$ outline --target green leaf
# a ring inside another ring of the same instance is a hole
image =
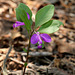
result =
[[[28,13],[30,16],[31,17],[32,17],[32,13],[28,6],[22,3],[20,3],[18,7],[19,8],[24,9],[24,11]]]
[[[63,23],[57,20],[51,20],[49,21],[43,25],[39,28],[38,32],[50,34],[51,33],[57,32],[55,31],[59,30],[60,25],[63,25]]]
[[[32,13],[28,6],[22,3],[20,3],[18,7],[19,8],[23,9],[24,11],[28,13],[30,17],[29,22],[30,20],[30,25],[32,25]]]
[[[23,49],[27,54],[27,51],[24,47]]]
[[[49,21],[52,17],[54,13],[54,5],[48,5],[44,7],[38,11],[35,17],[35,27],[37,27],[44,24],[45,23]]]
[[[27,62],[25,62],[24,66],[26,67],[27,66]]]
[[[27,14],[23,9],[19,8],[17,8],[17,12],[19,15],[21,19],[25,24],[25,26],[28,31],[31,30],[30,20],[29,22],[27,15]]]
[[[16,15],[17,21],[23,22],[22,21],[18,13],[18,8],[16,8]]]
[[[28,31],[31,30],[32,21],[31,17],[32,19],[32,13],[28,6],[24,5],[26,4],[20,3],[18,7],[17,9],[16,7],[16,16],[17,20],[25,23],[25,26],[24,26]],[[28,21],[27,12],[30,16],[30,19]]]
[[[44,48],[44,41],[42,41],[42,48]]]

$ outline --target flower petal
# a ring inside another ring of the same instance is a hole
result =
[[[39,40],[38,36],[36,35],[38,34],[33,34],[31,38],[31,42],[32,44],[36,44]]]
[[[30,16],[27,12],[27,16],[29,20],[30,18]]]
[[[13,28],[23,25],[25,25],[24,22],[15,21],[17,22],[13,24]],[[30,16],[27,12],[27,16],[29,20],[30,18]]]
[[[51,38],[48,34],[42,33],[44,34],[40,34],[41,38],[46,42],[51,42]]]
[[[38,45],[39,50],[41,47],[42,49],[42,45]]]
[[[17,22],[13,24],[13,28],[23,25],[25,25],[24,22],[15,21]]]
[[[38,39],[38,44],[42,44],[42,42],[41,38],[39,34],[39,32],[36,33],[39,40]]]

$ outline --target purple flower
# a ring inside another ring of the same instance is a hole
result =
[[[24,22],[15,21],[17,22],[13,24],[13,28],[23,25],[25,25]],[[29,21],[30,17],[28,13],[27,14],[28,19]]]
[[[51,42],[51,38],[48,34],[42,33],[44,34],[39,34],[39,32],[37,32],[37,33],[32,35],[31,39],[31,43],[34,44],[38,43],[38,45],[39,43],[38,48],[42,48],[42,40],[46,42]]]
[[[15,21],[17,22],[13,24],[13,28],[23,25],[25,25],[24,22]]]

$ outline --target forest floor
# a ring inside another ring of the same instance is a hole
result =
[[[52,19],[56,19],[62,21],[64,24],[64,26],[61,26],[59,30],[59,31],[56,32],[52,34],[50,34],[50,36],[52,40],[53,41],[49,43],[45,43],[45,47],[42,49],[38,49],[37,50],[36,45],[31,45],[29,56],[28,64],[27,66],[26,73],[30,73],[27,75],[75,75],[75,1],[73,0],[0,0],[0,75],[3,75],[3,72],[7,73],[7,75],[22,75],[23,71],[22,71],[24,64],[24,63],[26,60],[26,55],[27,55],[23,50],[23,48],[27,48],[29,40],[28,37],[26,30],[22,27],[20,27],[13,29],[13,23],[15,23],[16,19],[15,9],[16,9],[19,3],[24,3],[29,6],[33,14],[33,18],[32,16],[33,21],[35,20],[34,15],[35,17],[36,12],[41,8],[49,4],[53,4],[55,7],[55,11],[54,15]],[[12,43],[13,47],[11,49],[11,45]],[[10,51],[8,55],[8,53],[9,49]]]

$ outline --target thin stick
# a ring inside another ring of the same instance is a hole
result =
[[[10,46],[8,53],[7,52],[6,57],[3,62],[3,75],[9,75],[7,73],[6,64],[5,64],[9,56],[8,56],[12,49],[12,46]]]

